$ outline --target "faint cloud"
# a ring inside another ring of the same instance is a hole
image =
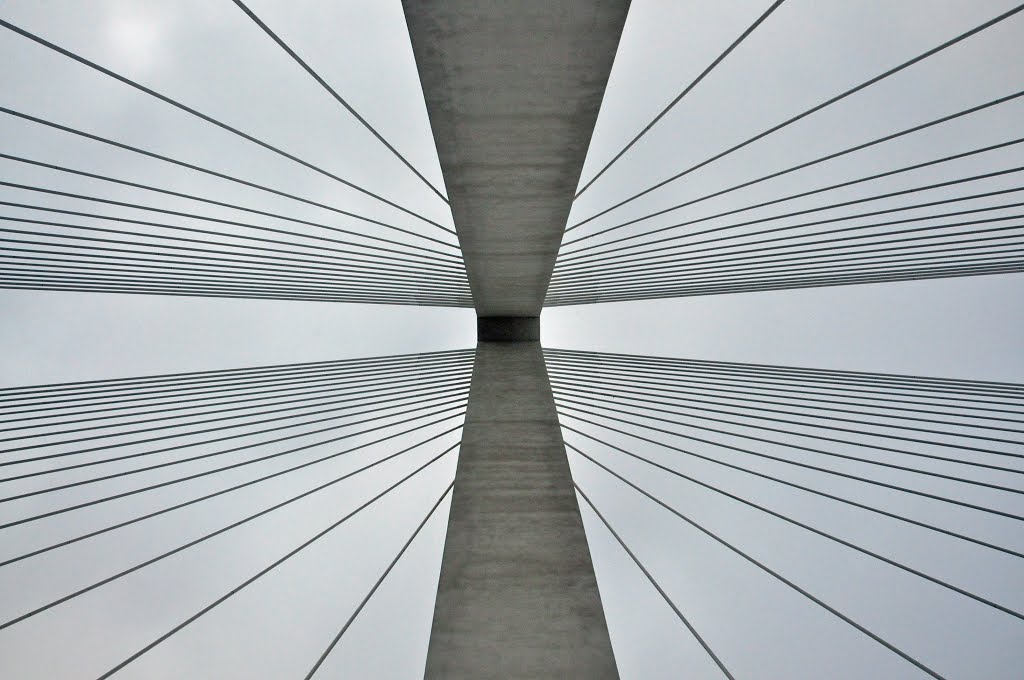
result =
[[[108,8],[105,30],[107,48],[120,63],[130,64],[133,71],[151,71],[161,60],[166,36],[171,17],[141,4],[126,5],[121,3],[111,3]]]

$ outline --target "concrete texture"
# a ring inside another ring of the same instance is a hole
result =
[[[411,41],[478,317],[478,345],[426,666],[427,679],[617,678],[617,672],[540,345],[539,316],[628,8],[626,0],[403,0]]]
[[[618,677],[604,615],[540,345],[535,342],[495,343],[478,343],[441,571],[425,674],[428,679],[506,680],[546,678],[599,680]]]
[[[403,0],[405,12],[428,111],[476,308],[481,316],[539,316],[629,4],[623,0]]]

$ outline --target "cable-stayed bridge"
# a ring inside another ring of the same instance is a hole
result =
[[[173,151],[140,135],[100,130],[5,97],[0,113],[26,137],[3,145],[0,284],[5,289],[474,308],[478,326],[477,348],[0,388],[1,645],[30,650],[53,626],[79,643],[0,660],[10,677],[174,677],[175,642],[204,625],[243,628],[248,619],[227,614],[277,579],[318,616],[296,624],[303,667],[264,666],[269,675],[354,677],[342,654],[362,619],[443,535],[439,578],[429,584],[429,644],[401,668],[433,678],[620,677],[646,667],[622,611],[657,621],[674,641],[687,668],[657,669],[666,677],[773,677],[763,664],[856,678],[859,658],[884,677],[1010,677],[1024,642],[1024,485],[1024,384],[541,347],[539,318],[546,307],[1024,272],[1020,142],[984,117],[1021,114],[1021,83],[993,76],[990,97],[912,113],[913,120],[770,167],[750,167],[711,189],[697,181],[706,169],[721,167],[939,59],[952,64],[997,35],[1023,35],[1024,6],[1006,4],[778,119],[751,116],[756,129],[625,194],[610,189],[618,172],[765,32],[802,11],[793,1],[766,3],[606,159],[587,157],[629,10],[629,2],[404,2],[404,16],[442,177],[438,178],[367,114],[269,11],[234,0],[235,26],[270,46],[291,78],[307,80],[380,153],[410,190],[390,195],[327,162],[62,41],[56,28],[0,18],[10,49],[73,65],[81,74],[187,119],[320,183],[317,191]],[[191,556],[218,565],[173,611],[173,626],[119,620],[116,610],[62,617],[118,588],[137,589]],[[304,583],[295,568],[313,562],[360,585],[355,596]],[[865,174],[826,178],[820,170],[873,154],[884,161]],[[111,158],[143,162],[165,181],[118,170]],[[991,134],[965,145],[955,131],[978,120]],[[219,653],[284,662],[262,642],[260,648]],[[381,520],[400,525],[394,544],[373,534]],[[882,152],[924,138],[925,155]],[[258,537],[259,548],[218,549],[239,536]],[[388,616],[403,631],[417,621],[402,609]],[[676,562],[664,546],[687,541],[685,560]],[[228,660],[209,671],[221,677],[242,673]],[[289,618],[271,605],[261,613],[274,626]],[[347,550],[341,538],[363,536],[364,551]],[[52,152],[73,146],[85,151],[72,161]]]

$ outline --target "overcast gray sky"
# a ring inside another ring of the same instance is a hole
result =
[[[548,309],[543,316],[544,345],[618,352],[1024,382],[1024,274]],[[0,387],[470,347],[475,340],[472,310],[0,290]],[[2,17],[451,226],[449,211],[228,0],[0,0]],[[855,3],[790,0],[574,206],[571,223],[1015,5],[1008,0],[866,0]],[[454,460],[444,465],[344,530],[324,546],[176,636],[120,674],[140,678],[302,676],[451,476]],[[413,466],[404,463],[188,554],[0,633],[0,674],[14,678],[94,677],[243,579]],[[573,458],[576,477],[637,545],[689,616],[713,632],[718,650],[746,678],[917,677],[886,652],[717,555],[669,514],[659,513]],[[1024,662],[1024,625],[944,599],[801,535],[693,494],[687,486],[637,469],[635,479],[716,522],[734,538],[912,645],[955,678],[1015,678]],[[395,222],[403,215],[5,31],[0,34],[0,104]],[[599,221],[594,229],[1022,89],[1024,18],[1019,17]],[[437,185],[443,185],[399,2],[251,1],[252,8]],[[756,17],[769,3],[637,0],[628,19],[584,173],[585,181]],[[324,677],[408,678],[421,674],[443,539],[446,502],[322,669]],[[174,544],[314,484],[315,474],[118,536],[57,551],[44,560],[0,568],[0,617],[4,620]],[[620,670],[624,678],[722,677],[678,621],[589,513],[584,513]],[[2,151],[321,221],[329,214],[0,115]],[[1024,105],[1018,103],[708,204],[697,215],[1021,136]],[[1020,609],[1024,580],[1021,564],[952,548],[885,527],[870,535],[824,507],[733,478],[722,479],[749,494],[787,505],[796,516],[824,518],[879,547],[942,570]],[[119,503],[117,509],[5,531],[2,557],[172,501],[170,494]],[[0,160],[4,179],[173,208],[192,205]],[[1016,149],[843,194],[852,197],[1024,163]],[[954,514],[942,516],[1024,548],[1018,526],[992,528]],[[42,500],[0,508],[4,520],[56,506]],[[26,201],[26,192],[0,188],[1,200]],[[898,613],[911,610],[923,617],[914,626]],[[1002,505],[1019,513],[1024,507],[1015,497]],[[336,465],[340,474],[371,458]],[[104,494],[134,486],[112,481]],[[229,209],[203,211],[236,219]]]

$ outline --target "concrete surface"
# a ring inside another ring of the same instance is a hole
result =
[[[476,309],[481,316],[539,316],[629,4],[623,0],[403,0],[408,27]]]
[[[427,679],[617,678],[617,671],[539,342],[539,316],[628,8],[626,0],[403,0],[411,41],[478,317],[478,345],[426,666]]]
[[[425,675],[429,679],[506,680],[547,678],[599,680],[618,677],[597,585],[539,342],[485,343],[478,344],[443,557]]]

